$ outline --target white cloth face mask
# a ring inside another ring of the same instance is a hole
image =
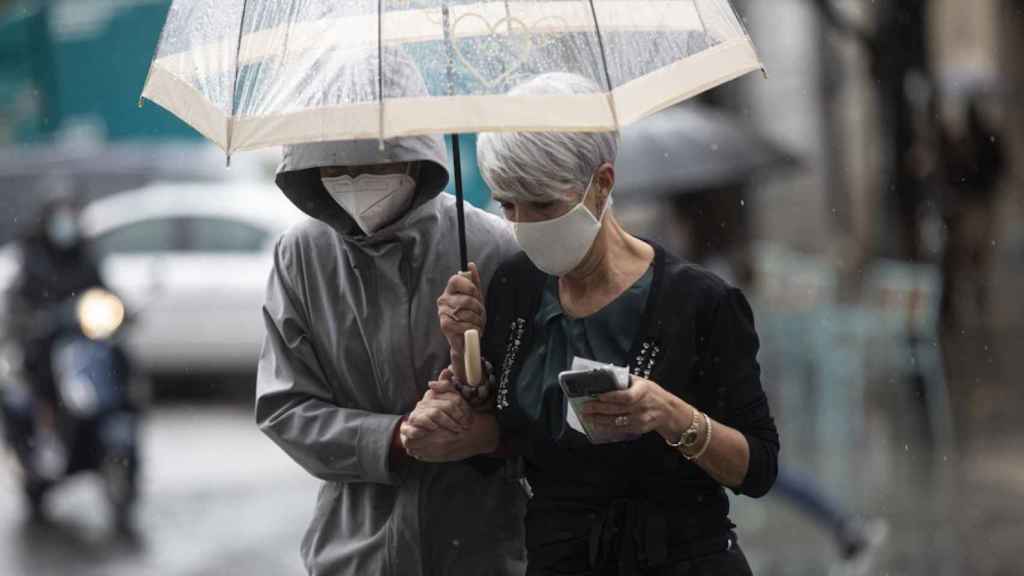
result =
[[[549,275],[562,276],[570,272],[580,264],[590,249],[601,228],[604,215],[612,203],[611,190],[600,215],[597,219],[583,203],[595,181],[593,175],[580,202],[565,214],[553,219],[537,222],[513,223],[514,234],[520,246],[535,265]]]
[[[335,202],[350,215],[363,232],[369,235],[396,219],[410,205],[416,189],[416,182],[409,174],[399,173],[397,174],[360,174],[354,177],[347,175],[332,177],[325,177],[321,179],[325,189]]]

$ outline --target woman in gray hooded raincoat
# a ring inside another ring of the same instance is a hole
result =
[[[396,440],[401,418],[425,404],[429,381],[450,363],[449,346],[438,325],[436,300],[459,265],[455,201],[442,191],[449,181],[442,138],[423,136],[386,141],[382,150],[377,140],[310,144],[286,147],[276,182],[288,198],[312,218],[285,233],[277,244],[263,312],[267,333],[258,371],[256,417],[261,430],[312,475],[323,480],[314,517],[301,546],[306,569],[312,575],[513,575],[525,570],[521,525],[526,496],[512,473],[468,462],[433,464],[411,459]],[[484,289],[498,263],[517,249],[510,231],[501,219],[467,205],[465,217],[470,260],[476,262]],[[423,91],[421,79],[411,73],[412,90]]]

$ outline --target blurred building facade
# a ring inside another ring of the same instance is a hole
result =
[[[138,187],[157,180],[197,181],[248,178],[271,179],[279,155],[276,148],[236,155],[231,170],[226,170],[224,156],[190,127],[155,104],[141,102],[139,96],[171,0],[0,0],[0,210],[7,218],[0,219],[0,245],[14,236],[52,186],[71,189],[87,200]],[[476,169],[474,135],[464,135],[462,150],[466,199],[481,206],[488,204],[488,193]]]
[[[1024,401],[1019,375],[1024,368],[1024,315],[1019,302],[1024,280],[1024,150],[1024,2],[1017,0],[881,0],[869,3],[852,0],[749,0],[741,4],[768,70],[769,82],[752,76],[737,85],[733,108],[805,160],[802,174],[754,183],[748,193],[753,241],[801,255],[794,266],[762,250],[758,292],[770,293],[773,285],[791,298],[755,304],[765,333],[765,362],[772,362],[772,340],[792,333],[793,314],[776,323],[786,305],[810,309],[807,330],[847,330],[847,336],[818,348],[813,362],[825,363],[812,386],[791,388],[801,377],[781,383],[774,399],[789,435],[783,461],[809,470],[853,508],[888,515],[897,530],[886,567],[893,573],[1019,574],[1019,525],[1024,488],[1014,483],[1024,462],[1008,457],[1004,445],[1024,438],[1018,412]],[[965,130],[969,102],[977,101],[990,125],[989,148],[1002,150],[1004,168],[992,192],[965,199],[948,177],[950,159],[942,145],[943,133]],[[927,395],[918,388],[933,350],[947,388],[955,440],[954,451],[931,464],[901,420],[912,419],[913,396]],[[869,369],[854,378],[843,372],[842,358],[850,352],[859,317],[872,330],[883,326],[886,315],[866,316],[857,311],[888,308],[887,299],[906,309],[904,319],[890,313],[889,327],[898,331],[916,323],[920,330],[861,350]],[[984,305],[962,296],[958,316],[943,321],[939,301],[950,284],[943,277],[951,277],[958,291],[980,287],[988,296]],[[910,60],[915,42],[925,55],[894,89],[880,59]],[[894,151],[892,94],[902,99],[909,138]],[[919,16],[919,38],[871,39],[872,35],[914,24],[899,20]],[[807,564],[805,547],[776,573],[805,573],[793,567]],[[909,233],[900,200],[913,199],[914,233]],[[896,497],[899,482],[909,482],[922,492]],[[910,292],[894,295],[898,277],[912,283]],[[898,470],[915,459],[921,467],[903,477]],[[835,454],[858,454],[856,462],[834,461]],[[953,248],[967,254],[958,260],[947,258]],[[800,440],[803,429],[810,431],[812,441]],[[929,527],[956,524],[949,532]],[[903,371],[878,369],[887,362]],[[956,226],[974,226],[966,234]]]

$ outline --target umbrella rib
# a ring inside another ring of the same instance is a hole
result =
[[[594,0],[589,0],[592,15],[602,64],[607,86],[607,97],[612,117],[615,130],[618,131],[620,127],[616,107],[614,101],[612,81],[611,81],[603,39],[598,21]]]
[[[147,70],[147,74],[143,85],[143,89],[139,96],[138,103],[139,108],[143,108],[143,95],[149,82],[152,73],[153,63],[159,55],[159,51],[162,46],[167,27],[167,23],[170,18],[169,15],[170,7],[162,25],[156,46],[154,47],[153,56],[151,59],[150,64]]]
[[[227,157],[227,165],[230,167],[232,140],[232,132],[233,123],[237,109],[237,92],[241,63],[240,56],[246,18],[248,4],[248,0],[243,0],[239,27],[234,76],[230,108],[230,113],[227,119],[226,132],[226,143],[225,150]]]
[[[379,147],[380,151],[384,151],[384,106],[383,83],[383,59],[382,36],[383,0],[378,0],[378,32],[377,36],[378,48],[378,92],[379,114],[378,122],[379,124]]]

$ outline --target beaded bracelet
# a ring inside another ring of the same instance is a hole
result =
[[[462,381],[453,375],[452,382],[459,393],[468,404],[475,409],[487,405],[493,398],[493,392],[495,388],[492,381],[493,373],[491,364],[487,360],[482,360],[483,366],[483,375],[481,383],[475,387]]]
[[[702,457],[707,450],[711,442],[712,432],[712,426],[710,417],[704,413],[704,417],[706,425],[706,435],[705,440],[700,450],[692,456],[682,455],[689,461],[696,461],[701,457]]]

